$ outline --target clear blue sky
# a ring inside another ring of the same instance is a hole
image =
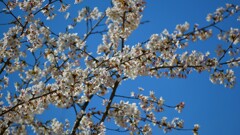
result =
[[[147,77],[140,77],[133,81],[127,81],[122,83],[117,92],[118,94],[129,95],[131,91],[137,90],[139,86],[144,88],[146,94],[150,90],[155,90],[156,95],[160,97],[161,96],[166,100],[166,104],[174,105],[182,101],[186,103],[185,108],[182,113],[178,113],[170,109],[166,109],[164,113],[159,113],[159,117],[166,116],[170,119],[177,117],[182,118],[185,122],[185,128],[192,128],[195,123],[200,124],[200,128],[199,135],[235,135],[239,134],[240,110],[240,73],[238,68],[235,72],[237,76],[237,85],[232,89],[228,89],[221,85],[214,85],[209,80],[209,72],[204,72],[200,74],[196,73],[190,74],[187,79],[171,79],[163,78],[159,79]],[[219,1],[201,0],[148,0],[143,15],[142,21],[148,20],[150,22],[140,26],[140,28],[134,32],[130,38],[126,43],[132,45],[146,40],[153,34],[162,32],[165,28],[171,31],[175,28],[176,24],[181,24],[187,21],[192,27],[196,22],[201,26],[208,24],[205,20],[207,14],[215,11],[215,9],[221,6],[225,6],[225,3],[231,3],[240,4],[239,0],[223,0]],[[72,122],[75,118],[73,109],[65,111],[61,109],[55,109],[53,110],[47,110],[43,116],[39,116],[39,118],[45,120],[56,117],[62,121],[66,118],[70,118]],[[194,49],[205,52],[208,50],[212,50],[216,48],[216,45],[223,42],[211,39],[205,42],[201,42],[190,44],[189,49]],[[64,32],[67,21],[59,21],[64,20],[62,16],[58,14],[57,20],[52,22],[47,22],[48,26],[52,26],[53,31]],[[82,4],[77,7],[74,7],[74,9],[80,8],[86,5],[92,6],[98,6],[102,10],[109,6],[109,2],[104,2],[97,0],[85,0]],[[101,36],[89,38],[94,40],[87,41],[88,47],[95,54],[97,46],[100,42]],[[223,23],[222,27],[227,28],[231,26],[239,28],[239,22],[232,22],[231,19]],[[167,134],[171,135],[192,135],[191,131],[174,131]],[[153,133],[155,135],[164,134],[161,129],[154,128]],[[1,25],[0,32],[2,33],[6,30]],[[95,102],[90,106],[98,106],[99,102]],[[107,135],[115,132],[106,132]]]

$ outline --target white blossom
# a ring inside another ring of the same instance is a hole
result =
[[[240,33],[239,28],[222,29],[220,24],[226,19],[240,13],[239,5],[227,4],[223,7],[217,8],[215,12],[208,14],[206,18],[209,24],[205,26],[196,24],[192,26],[187,21],[183,24],[177,24],[173,31],[166,29],[159,33],[150,35],[146,41],[133,42],[129,41],[134,30],[141,26],[141,21],[146,3],[144,0],[112,0],[112,5],[107,7],[105,11],[98,7],[84,7],[80,5],[75,17],[70,17],[70,13],[74,10],[72,4],[79,4],[83,0],[65,1],[24,0],[20,1],[16,0],[7,2],[1,1],[4,6],[2,12],[10,16],[14,20],[5,26],[9,30],[5,30],[0,41],[0,128],[5,130],[3,134],[27,134],[30,126],[35,134],[76,134],[87,135],[94,134],[105,135],[108,129],[107,121],[115,123],[120,129],[112,129],[120,132],[122,128],[134,134],[139,132],[143,134],[154,134],[152,127],[156,125],[166,133],[175,130],[184,130],[184,121],[179,118],[174,118],[170,121],[165,117],[159,118],[159,113],[172,108],[181,113],[185,106],[185,101],[174,105],[169,105],[156,91],[150,90],[149,95],[145,95],[144,88],[138,87],[136,91],[129,92],[130,96],[124,95],[125,91],[131,90],[133,86],[126,89],[119,86],[127,80],[135,79],[141,76],[176,78],[186,78],[193,72],[210,72],[210,82],[217,84],[222,84],[226,87],[233,88],[236,83],[235,69],[240,65],[239,50]],[[74,110],[76,121],[66,119],[63,123],[55,118],[44,121],[39,121],[37,115],[43,114],[47,109],[51,109],[50,105],[57,108]],[[206,51],[201,49],[191,50],[187,48],[194,42],[201,40],[206,41],[210,39],[222,40],[215,50],[215,55],[212,50]],[[65,32],[58,32],[62,29],[53,29],[52,24],[63,23],[56,18],[57,14],[64,14],[67,23]],[[197,135],[200,127],[196,123],[191,130]],[[97,43],[98,38],[92,37],[95,33],[103,39]],[[93,47],[97,48],[95,52],[89,52]],[[236,21],[240,20],[239,15]],[[46,16],[46,20],[41,19]]]

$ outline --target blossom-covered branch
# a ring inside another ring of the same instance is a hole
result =
[[[200,127],[197,123],[191,128],[185,128],[180,118],[175,118],[171,121],[167,121],[167,117],[158,118],[158,114],[168,109],[174,108],[180,113],[185,106],[185,101],[172,106],[165,104],[165,99],[156,96],[154,90],[147,95],[133,91],[130,96],[122,95],[119,86],[127,80],[143,76],[177,78],[185,78],[191,73],[195,71],[199,73],[206,71],[210,73],[210,82],[219,83],[231,88],[236,84],[236,77],[233,70],[240,65],[239,50],[240,33],[239,28],[224,29],[217,25],[240,13],[239,5],[228,4],[224,7],[219,8],[213,13],[207,15],[206,20],[210,22],[205,26],[201,27],[197,24],[191,26],[187,21],[183,24],[177,24],[175,30],[171,33],[166,29],[159,34],[152,34],[146,41],[128,45],[128,41],[132,32],[142,25],[141,20],[146,3],[144,0],[113,0],[106,10],[95,7],[81,7],[82,0],[76,0],[72,2],[64,0],[26,0],[22,1],[12,0],[0,0],[0,4],[4,7],[0,12],[0,14],[8,18],[2,24],[9,29],[4,32],[0,40],[0,134],[27,134],[29,126],[35,134],[104,134],[109,130],[119,132],[124,132],[144,134],[153,134],[152,127],[156,125],[166,133],[172,130],[191,131],[197,135]],[[74,121],[65,120],[65,123],[53,118],[44,122],[36,116],[44,113],[46,109],[51,109],[52,105],[58,108],[71,109],[74,113]],[[212,52],[204,52],[197,50],[185,50],[191,43],[200,40],[205,41],[216,35],[215,39],[224,41],[228,46],[224,47],[220,44],[216,49],[216,54]],[[57,14],[65,16],[63,18],[66,22],[65,31],[54,27]],[[94,35],[102,38],[101,42],[88,42],[95,39]],[[115,124],[114,128],[104,126],[109,122]],[[75,5],[79,3],[77,12],[73,12]],[[96,53],[92,52],[90,47],[96,47]],[[143,87],[138,89],[142,91]]]

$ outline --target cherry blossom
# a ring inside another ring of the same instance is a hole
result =
[[[125,43],[135,29],[141,26],[141,20],[146,3],[144,0],[112,0],[112,5],[103,11],[97,7],[83,7],[72,13],[71,8],[77,4],[81,5],[83,0],[77,0],[73,2],[62,0],[37,0],[11,1],[1,0],[0,2],[4,7],[4,15],[10,16],[14,19],[8,27],[0,41],[0,129],[0,134],[26,134],[30,126],[33,133],[40,134],[78,134],[82,135],[95,134],[105,135],[108,130],[123,132],[146,134],[153,134],[152,126],[157,126],[166,133],[175,130],[191,131],[196,135],[200,129],[200,125],[196,124],[189,128],[184,126],[184,120],[177,118],[170,120],[166,117],[158,117],[161,112],[172,108],[181,113],[185,107],[185,101],[180,101],[174,105],[168,105],[168,100],[163,97],[158,97],[155,90],[145,90],[140,86],[131,92],[129,96],[117,95],[118,88],[124,81],[142,76],[177,78],[185,78],[193,72],[201,73],[205,71],[210,73],[210,81],[214,84],[222,84],[226,87],[232,88],[236,83],[236,77],[233,70],[240,65],[239,51],[240,32],[238,28],[231,28],[224,30],[218,25],[235,14],[239,16],[240,9],[238,5],[228,4],[207,15],[206,19],[208,24],[204,26],[189,23],[177,24],[172,32],[166,29],[161,32],[153,34],[145,41],[130,45]],[[75,115],[74,123],[67,119],[63,122],[53,118],[47,121],[42,121],[35,116],[45,113],[50,105],[64,109],[73,108]],[[214,52],[201,52],[197,50],[185,50],[191,43],[200,40],[205,41],[214,36],[218,40],[223,41],[224,45],[219,44]],[[49,25],[58,14],[63,14],[69,23],[65,27],[67,31],[55,32]],[[90,52],[88,48],[90,37],[98,33],[102,38],[101,44],[96,45],[96,52]],[[85,34],[76,33],[77,25],[82,26],[86,24],[86,30]],[[91,108],[89,104],[97,98],[101,98],[101,102],[95,104],[96,108]],[[114,129],[105,125],[110,121],[120,128]],[[144,91],[150,91],[147,96]],[[18,9],[22,13],[17,13]]]

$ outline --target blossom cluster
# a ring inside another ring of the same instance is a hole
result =
[[[209,13],[206,18],[207,21],[214,21],[215,23],[218,22],[223,21],[227,13],[227,15],[232,15],[239,11],[240,9],[239,5],[236,5],[227,3],[225,7],[221,7],[217,9],[216,10],[214,13]]]

